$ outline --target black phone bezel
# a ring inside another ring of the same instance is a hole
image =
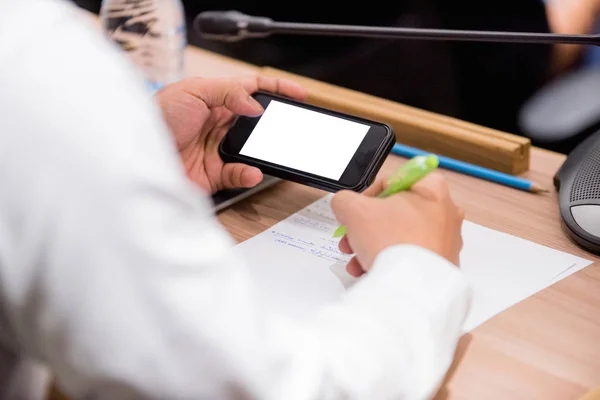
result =
[[[261,117],[252,117],[238,116],[219,145],[219,153],[224,162],[239,162],[257,167],[264,173],[283,179],[299,183],[331,192],[342,190],[362,191],[372,183],[395,142],[395,136],[392,129],[389,125],[344,113],[335,111],[265,92],[257,92],[252,95],[265,109],[272,100],[278,101],[340,118],[365,124],[370,126],[369,130],[348,164],[340,179],[336,180],[239,154],[243,146]]]

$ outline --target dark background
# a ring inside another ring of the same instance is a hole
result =
[[[397,40],[381,40],[279,36],[228,44],[202,41],[191,29],[193,18],[200,12],[207,10],[236,10],[253,15],[267,16],[279,21],[314,22],[387,26],[403,26],[435,28],[549,32],[544,2],[531,0],[482,2],[438,0],[345,2],[342,8],[338,2],[314,1],[200,1],[184,0],[188,29],[188,41],[192,44],[259,65],[267,65],[429,110],[516,134],[523,134],[517,123],[518,112],[525,101],[550,79],[551,47],[547,45]],[[101,0],[75,0],[77,4],[93,12],[98,12]]]

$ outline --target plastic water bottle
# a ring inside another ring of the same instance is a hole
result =
[[[105,33],[126,52],[129,57],[140,70],[152,92],[169,83],[177,81],[184,77],[184,49],[187,43],[186,38],[186,26],[183,6],[180,0],[103,0],[100,13],[100,17]]]

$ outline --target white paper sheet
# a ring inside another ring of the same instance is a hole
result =
[[[338,225],[330,209],[331,195],[327,195],[260,234],[236,246],[236,251],[240,251],[250,266],[251,273],[265,306],[302,318],[323,305],[338,299],[357,280],[345,272],[345,266],[350,257],[340,252],[337,247],[338,239],[333,239],[332,235]],[[468,332],[499,313],[550,285],[589,265],[591,261],[543,246],[466,221],[463,228],[464,247],[461,256],[461,269],[473,286],[474,296],[472,308],[463,329]]]

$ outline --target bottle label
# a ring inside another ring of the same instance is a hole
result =
[[[171,0],[167,2],[154,0],[103,0],[101,14],[105,31],[111,39],[115,42],[124,50],[128,57],[139,69],[146,80],[146,85],[151,92],[155,92],[166,84],[180,80],[184,75],[184,48],[187,43],[186,36],[186,27],[182,5],[180,0]]]

